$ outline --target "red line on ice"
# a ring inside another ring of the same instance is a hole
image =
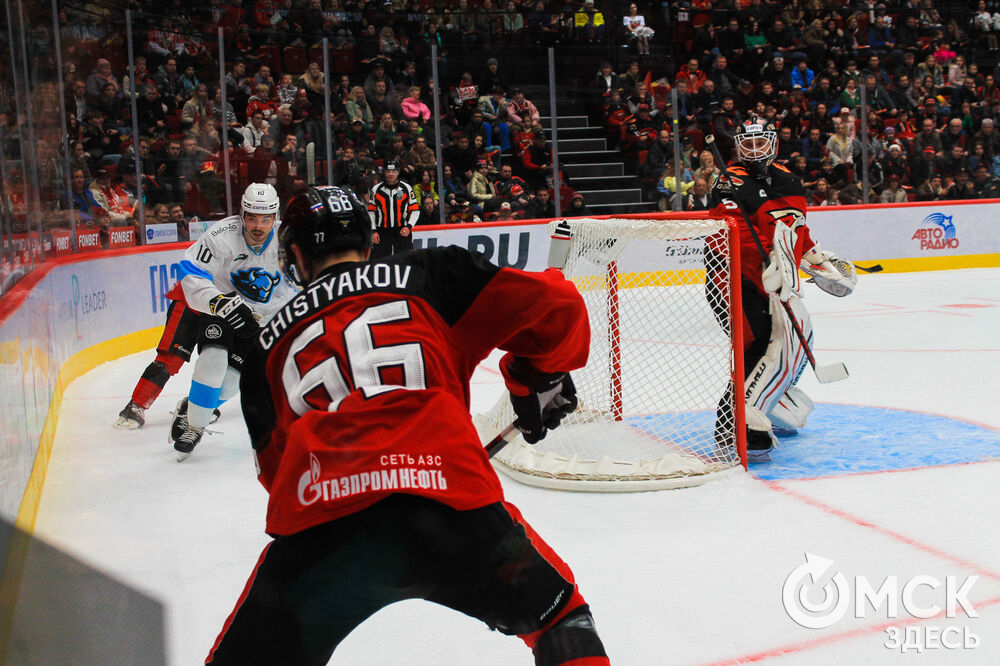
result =
[[[713,666],[733,666],[761,661],[766,659],[804,651],[845,640],[882,632],[893,626],[902,626],[923,623],[941,616],[947,611],[943,610],[932,618],[923,619],[919,618],[897,619],[844,632],[819,637],[809,640],[777,647],[758,652],[724,660],[707,662]],[[1000,601],[1000,596],[973,604],[976,609],[997,605]]]

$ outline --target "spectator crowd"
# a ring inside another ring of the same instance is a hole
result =
[[[840,2],[793,0],[786,2],[697,0],[674,7],[687,13],[689,20],[673,25],[683,56],[675,69],[644,59],[631,60],[619,74],[608,60],[601,64],[592,85],[590,116],[606,128],[610,142],[617,145],[651,197],[659,197],[662,211],[680,188],[688,209],[702,209],[719,170],[703,143],[706,135],[714,135],[725,159],[731,159],[735,129],[751,114],[773,121],[779,129],[777,161],[804,179],[810,205],[824,205],[988,198],[1000,197],[1000,132],[1000,100],[997,35],[1000,31],[1000,4],[993,2],[942,4],[929,0]],[[676,118],[682,144],[679,186],[673,161],[672,129]],[[869,189],[863,192],[863,171],[867,170]]]
[[[184,239],[189,218],[215,219],[227,211],[227,171],[233,202],[248,182],[271,182],[283,197],[316,183],[348,184],[366,197],[387,161],[396,161],[420,200],[420,224],[435,223],[441,206],[449,223],[554,216],[552,154],[538,108],[521,88],[526,60],[509,57],[511,47],[594,46],[589,70],[570,77],[592,122],[601,126],[649,197],[662,203],[680,189],[687,209],[705,209],[718,171],[703,143],[713,133],[725,158],[731,157],[734,130],[752,111],[779,126],[778,161],[803,178],[812,205],[997,197],[1000,172],[1000,92],[996,85],[1000,5],[987,0],[943,6],[928,0],[674,0],[653,6],[608,0],[259,0],[252,2],[169,0],[155,9],[133,1],[134,69],[129,71],[120,2],[65,2],[58,11],[63,68],[57,72],[44,16],[30,30],[36,71],[62,77],[64,98],[52,80],[31,90],[39,190],[48,226],[66,226],[69,215],[102,229],[136,222],[140,208],[147,221],[176,222]],[[7,160],[20,158],[24,113],[9,96],[0,114]],[[5,205],[23,211],[23,173],[14,165],[6,177]],[[584,198],[563,181],[560,196],[568,214],[588,214]],[[680,183],[675,176],[672,134],[676,118],[681,144]],[[441,91],[431,80],[431,46],[437,46]],[[224,35],[224,82],[219,82],[218,34]],[[332,62],[323,66],[321,38],[328,36]],[[437,143],[441,142],[444,177],[437,183]],[[58,104],[65,110],[68,138],[58,122]],[[69,146],[69,179],[59,143]],[[435,136],[434,110],[439,108],[441,136]],[[862,192],[862,171],[867,170],[870,188]],[[136,91],[134,120],[130,90]]]

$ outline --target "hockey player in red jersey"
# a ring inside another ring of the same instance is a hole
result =
[[[159,396],[168,380],[180,370],[184,363],[189,362],[193,351],[197,345],[202,325],[198,318],[198,313],[185,305],[182,297],[175,299],[173,295],[180,290],[176,285],[167,296],[171,298],[163,333],[156,348],[156,357],[145,369],[133,390],[129,401],[120,413],[113,426],[118,429],[131,430],[142,428],[145,424],[145,412]],[[210,423],[222,414],[215,408]]]
[[[806,201],[802,181],[782,165],[772,163],[777,153],[777,132],[774,123],[753,115],[736,129],[735,144],[738,164],[729,168],[731,183],[724,177],[717,180],[713,193],[717,213],[735,216],[740,221],[739,234],[742,287],[747,444],[749,461],[766,461],[775,442],[774,429],[788,431],[803,426],[813,405],[808,396],[794,385],[808,359],[782,303],[788,303],[808,343],[812,346],[812,325],[801,299],[799,268],[812,276],[819,287],[837,296],[844,296],[852,292],[856,282],[856,274],[851,264],[822,249],[811,237],[806,222]],[[769,260],[766,266],[741,210],[748,215]],[[710,300],[719,302],[717,285],[710,266],[708,284]]]
[[[496,347],[508,351],[500,364],[521,429],[529,443],[539,440],[577,405],[569,371],[584,365],[589,350],[589,326],[585,306],[576,288],[555,269],[536,274],[498,266],[455,246],[408,252],[370,263],[371,225],[363,205],[351,191],[336,187],[317,187],[293,198],[286,207],[279,239],[285,269],[304,289],[261,328],[259,357],[248,359],[241,384],[242,403],[262,482],[269,494],[266,529],[273,536],[209,656],[207,664],[326,664],[342,639],[375,611],[399,600],[414,598],[435,602],[484,621],[490,628],[521,638],[532,649],[537,666],[607,666],[609,662],[589,611],[568,567],[504,499],[501,485],[476,434],[469,412],[469,380],[476,366]]]

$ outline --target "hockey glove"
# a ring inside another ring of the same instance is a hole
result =
[[[564,417],[575,410],[577,406],[576,389],[568,372],[542,373],[534,369],[528,359],[508,355],[501,361],[501,367],[510,395],[511,403],[517,417],[514,423],[520,430],[526,442],[535,444],[546,436],[548,430],[558,427]]]
[[[800,295],[800,285],[798,267],[794,260],[794,249],[796,237],[795,229],[779,222],[775,227],[773,248],[769,256],[770,262],[764,269],[762,273],[762,283],[766,291],[777,295],[781,301],[787,302],[793,295]]]
[[[259,328],[254,311],[247,305],[239,295],[234,293],[226,295],[221,294],[210,300],[209,307],[210,313],[225,320],[233,329],[238,338],[248,338],[257,334]]]
[[[808,281],[813,283],[826,292],[838,297],[846,296],[852,293],[857,282],[857,272],[852,264],[839,258],[831,252],[823,250],[815,245],[810,251],[804,254],[800,266],[803,271],[813,277]]]
[[[730,199],[734,198],[734,191],[731,183],[728,178],[721,178],[721,177],[716,180],[712,190],[713,194],[719,199]]]

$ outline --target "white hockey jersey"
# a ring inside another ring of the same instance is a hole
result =
[[[277,223],[258,253],[248,245],[243,234],[243,226],[240,216],[230,216],[212,224],[200,238],[186,251],[184,259],[180,262],[181,286],[188,306],[199,312],[210,313],[209,304],[216,295],[237,292],[254,311],[261,315],[261,320],[266,321],[299,290],[282,273],[279,267],[276,236],[278,228]]]

